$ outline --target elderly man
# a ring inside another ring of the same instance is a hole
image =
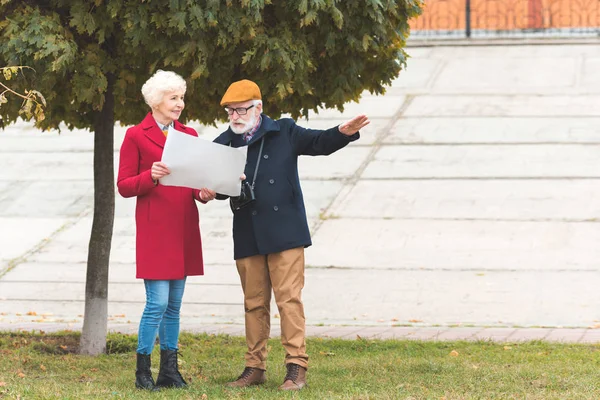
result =
[[[326,130],[315,130],[302,128],[289,118],[274,120],[263,114],[261,91],[255,82],[243,80],[230,84],[220,103],[229,115],[230,128],[216,138],[215,142],[234,147],[248,146],[247,161],[245,172],[247,179],[243,184],[240,197],[230,198],[230,204],[234,214],[233,225],[234,255],[244,294],[246,340],[248,349],[245,357],[246,367],[237,380],[227,384],[231,387],[243,387],[265,383],[266,377],[267,342],[270,334],[270,310],[271,290],[273,290],[281,320],[281,341],[286,353],[285,360],[287,371],[283,384],[279,388],[283,390],[300,390],[305,386],[308,363],[305,341],[305,317],[301,294],[304,284],[304,248],[312,245],[298,173],[298,155],[329,155],[360,137],[358,131],[370,122],[365,115],[359,115],[340,125]],[[220,200],[227,197],[219,195]]]

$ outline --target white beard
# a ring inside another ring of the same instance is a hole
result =
[[[238,127],[233,124],[233,122],[230,122],[230,127],[232,131],[236,134],[240,135],[250,131],[255,125],[256,123],[256,115],[253,115],[253,116],[249,121],[245,122],[243,127]]]

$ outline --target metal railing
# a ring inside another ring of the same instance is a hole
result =
[[[600,35],[600,0],[426,0],[423,14],[411,23],[411,37],[416,38],[526,37],[592,37]]]

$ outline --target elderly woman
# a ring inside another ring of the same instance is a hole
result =
[[[186,84],[183,78],[173,72],[158,70],[142,87],[142,94],[151,110],[140,124],[128,129],[120,150],[120,160],[117,187],[123,197],[136,197],[136,277],[144,280],[146,301],[139,327],[135,387],[155,391],[160,387],[185,387],[186,383],[178,370],[177,357],[181,302],[187,276],[203,274],[203,262],[198,212],[195,201],[205,203],[215,198],[215,192],[205,189],[198,190],[187,188],[161,185],[160,179],[170,173],[168,166],[160,162],[169,127],[196,137],[196,131],[177,122],[183,109]],[[151,374],[151,356],[158,333],[161,357],[159,374],[155,384]]]

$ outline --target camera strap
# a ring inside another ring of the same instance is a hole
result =
[[[251,188],[254,190],[257,174],[258,169],[260,162],[264,144],[264,135],[261,139],[261,143],[258,156],[256,165],[255,169],[252,183]]]
[[[260,162],[263,149],[264,145],[264,135],[261,139],[261,143],[258,156],[256,165],[255,169],[252,183],[251,188],[254,190],[256,179],[258,169]],[[232,147],[231,142],[229,143],[229,147]]]

